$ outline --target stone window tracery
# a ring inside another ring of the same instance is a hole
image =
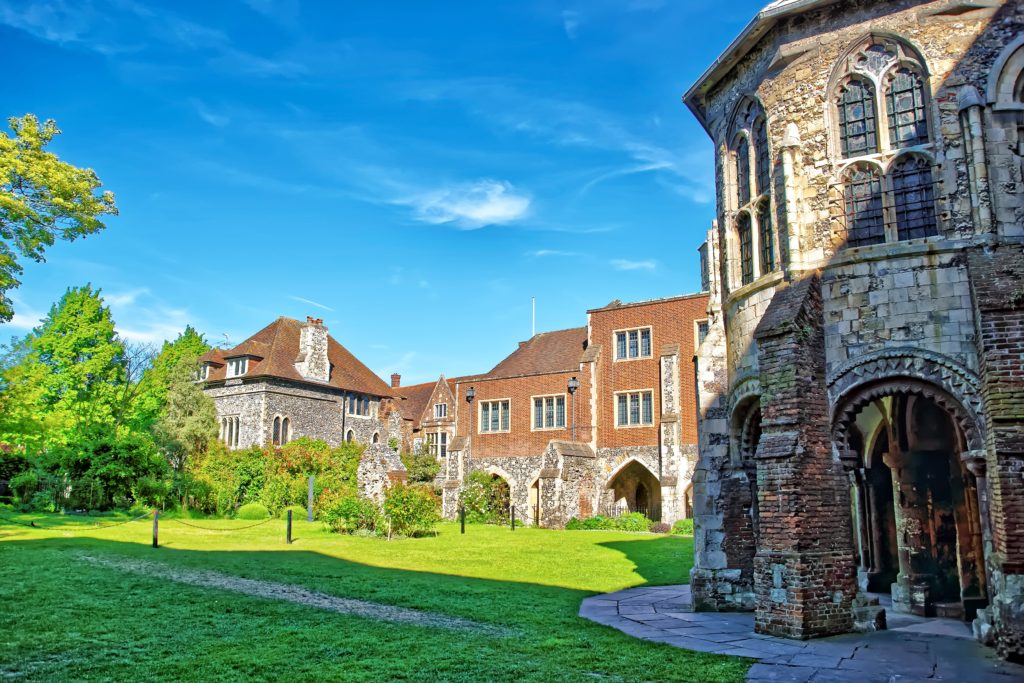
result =
[[[916,51],[893,37],[871,37],[851,52],[839,66],[841,70],[834,93],[836,150],[840,158],[840,165],[848,164],[839,176],[838,191],[834,196],[843,205],[836,213],[845,225],[846,246],[857,247],[899,240],[915,239],[937,235],[938,231],[931,163],[931,139],[928,117],[928,71]]]
[[[774,251],[774,235],[771,217],[770,204],[766,199],[759,204],[757,218],[760,242],[760,264],[762,273],[767,273],[775,270]]]
[[[737,218],[737,230],[740,246],[740,259],[741,281],[744,285],[751,283],[754,279],[753,258],[753,249],[752,228],[750,214],[746,212],[741,212]]]

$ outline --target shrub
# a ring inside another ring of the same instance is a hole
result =
[[[666,534],[670,532],[672,528],[670,525],[664,522],[656,522],[651,525],[650,531],[653,533],[662,534]]]
[[[33,470],[26,470],[15,476],[10,480],[9,485],[14,492],[19,501],[28,502],[34,493],[39,489],[40,483],[38,474]]]
[[[460,504],[465,508],[466,520],[471,523],[487,523],[505,525],[509,520],[509,491],[508,484],[502,479],[482,471],[474,471],[467,476],[462,490],[460,494]]]
[[[280,519],[287,519],[287,514],[289,510],[292,511],[293,516],[293,520],[305,520],[307,517],[307,511],[305,507],[297,505],[290,505],[280,511]]]
[[[691,517],[687,519],[679,519],[673,526],[672,533],[678,535],[694,536],[694,521]]]
[[[432,483],[440,471],[440,465],[434,457],[428,453],[425,446],[416,453],[407,453],[401,455],[401,459],[407,470],[410,482],[419,483]]]
[[[640,531],[650,531],[652,523],[643,513],[635,512],[622,515],[615,519],[615,528],[624,531],[631,531],[635,532]]]
[[[399,482],[386,489],[383,513],[390,523],[391,533],[409,536],[420,535],[433,530],[440,519],[440,501],[434,493],[424,486],[409,485]]]
[[[270,515],[268,509],[262,503],[250,503],[240,506],[236,513],[236,518],[243,520],[253,520],[255,521],[267,519]]]
[[[321,518],[330,529],[337,533],[353,533],[359,530],[369,531],[373,532],[377,529],[379,514],[378,508],[372,500],[353,495],[340,498],[329,507],[321,513]]]

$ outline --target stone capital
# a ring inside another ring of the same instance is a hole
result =
[[[968,450],[961,453],[961,460],[969,471],[976,477],[981,478],[986,476],[987,469],[986,466],[986,451],[982,450]]]

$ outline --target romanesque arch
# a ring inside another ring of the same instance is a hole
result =
[[[891,591],[895,610],[930,616],[946,616],[971,619],[978,608],[986,604],[983,528],[976,482],[962,455],[981,446],[981,426],[969,400],[976,396],[969,373],[942,356],[920,352],[879,354],[838,370],[830,385],[830,393],[835,399],[832,428],[835,447],[852,475],[855,527],[862,589]]]

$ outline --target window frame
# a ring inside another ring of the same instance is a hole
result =
[[[511,432],[511,397],[481,400],[480,401],[477,408],[477,432],[480,434],[494,434],[507,433]],[[490,408],[491,405],[498,405],[499,409],[498,429],[491,429]],[[508,405],[507,410],[508,421],[506,426],[502,429],[501,410],[501,404],[504,403]],[[488,406],[488,411],[489,417],[487,429],[484,429],[483,420],[483,410],[485,405]]]
[[[439,402],[434,404],[434,419],[437,420],[447,419],[448,415],[447,410],[448,406],[447,402]]]
[[[654,357],[653,351],[654,347],[653,325],[645,325],[637,327],[617,329],[612,331],[612,348],[614,349],[613,362],[621,362],[641,360],[648,360]],[[630,344],[629,333],[633,332],[637,333],[637,356],[630,356]],[[619,357],[619,352],[618,335],[625,335],[626,341],[625,345],[626,357]],[[648,352],[645,356],[642,352],[644,347],[642,332],[647,331],[648,345]]]
[[[649,428],[656,425],[654,389],[641,389],[622,390],[613,392],[613,424],[615,429]],[[643,396],[650,395],[650,408],[651,418],[650,422],[644,422],[644,403]],[[620,397],[626,397],[626,422],[621,422]],[[633,407],[632,396],[637,396],[637,409],[638,421],[634,423],[631,419]]]
[[[568,422],[568,417],[567,413],[568,401],[566,393],[555,393],[551,394],[546,394],[534,395],[530,397],[531,414],[530,419],[531,431],[563,431],[567,428]],[[547,408],[547,401],[549,398],[552,402],[552,426],[546,426]],[[542,401],[541,426],[536,425],[538,416],[536,403],[538,400]],[[562,420],[562,424],[558,425],[558,399],[561,399],[562,410],[561,414]]]
[[[694,349],[700,348],[699,347],[703,341],[700,332],[700,326],[703,324],[708,329],[705,333],[705,339],[710,330],[710,322],[708,318],[703,318],[693,320],[694,330]]]
[[[227,364],[226,373],[226,378],[231,378],[244,376],[248,372],[249,360],[249,356],[241,356],[239,357],[229,358],[225,359]],[[237,371],[238,367],[241,367],[241,372]]]

